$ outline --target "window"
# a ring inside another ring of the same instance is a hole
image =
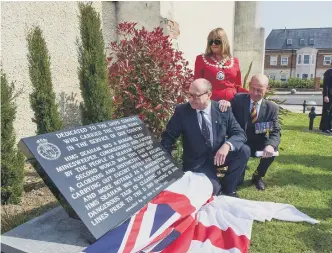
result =
[[[302,79],[308,79],[308,74],[302,74]]]
[[[309,45],[314,45],[314,40],[315,39],[311,38],[309,40]]]
[[[269,78],[273,80],[275,80],[275,75],[269,75]]]
[[[324,60],[323,65],[330,65],[332,61],[332,56],[324,56]]]
[[[301,77],[299,76],[301,75],[297,74],[297,78]]]
[[[304,39],[300,39],[300,45],[304,45],[305,44],[304,41],[305,43]]]
[[[287,81],[287,76],[282,74],[280,80],[283,81]]]
[[[303,55],[303,64],[310,64],[310,55]]]
[[[300,64],[302,63],[302,55],[298,55],[298,59],[297,63]]]
[[[311,74],[311,78],[313,78],[313,74]]]
[[[281,65],[288,65],[288,57],[282,56],[281,59]]]
[[[287,45],[292,45],[292,39],[287,39]]]
[[[270,56],[270,65],[277,65],[277,61],[278,57],[276,56]]]

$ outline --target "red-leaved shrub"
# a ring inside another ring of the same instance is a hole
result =
[[[141,29],[136,29],[136,23],[129,23],[125,22],[118,25],[117,32],[121,40],[118,42],[111,42],[111,48],[112,52],[108,58],[109,68],[109,84],[113,94],[113,105],[115,110],[114,117],[116,118],[134,115],[138,115],[148,126],[151,131],[159,138],[174,110],[174,105],[184,102],[186,93],[193,78],[192,70],[188,68],[188,62],[183,57],[181,52],[177,51],[173,48],[168,36],[164,35],[162,30],[159,26],[149,33],[144,27]]]

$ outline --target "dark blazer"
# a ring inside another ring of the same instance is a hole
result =
[[[250,94],[237,94],[231,101],[231,107],[234,115],[241,127],[247,134],[248,142],[250,143],[259,142],[259,144],[264,144],[264,146],[271,145],[276,149],[280,143],[281,131],[278,119],[278,115],[279,111],[278,105],[273,102],[263,99],[260,106],[258,118],[256,123],[267,122],[273,122],[273,129],[269,133],[269,137],[266,136],[266,133],[248,135],[247,130],[250,112]]]
[[[324,73],[323,88],[323,96],[329,96],[327,97],[332,98],[332,68],[328,70]]]
[[[183,138],[183,166],[185,170],[194,170],[205,163],[208,158],[212,164],[216,151],[226,142],[226,136],[228,136],[227,140],[232,144],[235,150],[239,150],[246,141],[245,133],[235,119],[233,114],[230,109],[223,113],[218,108],[218,103],[214,101],[211,101],[211,113],[213,136],[213,145],[212,150],[206,145],[198,122],[197,113],[191,106],[189,103],[182,104],[176,107],[175,111],[168,124],[165,131],[162,135],[161,145],[171,154],[173,144],[181,134]]]

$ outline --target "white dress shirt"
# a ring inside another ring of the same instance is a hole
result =
[[[196,109],[198,121],[199,123],[200,129],[202,129],[202,116],[200,112],[201,111],[203,111],[204,119],[209,130],[210,134],[211,147],[212,145],[213,147],[213,136],[212,121],[211,104],[211,100],[207,107],[203,110],[200,110]],[[230,150],[233,151],[234,149],[233,145],[230,142],[226,141],[230,146]]]
[[[256,103],[256,107],[257,117],[258,117],[261,104],[262,103],[262,99],[260,100]],[[253,106],[254,101],[251,99],[250,100],[250,105],[249,112],[250,114]]]

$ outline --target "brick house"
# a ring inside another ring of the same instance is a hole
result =
[[[286,81],[291,77],[296,77],[304,79],[308,79],[318,77],[322,78],[325,71],[331,66],[332,58],[332,27],[330,28],[315,28],[293,29],[273,29],[266,40],[265,52],[264,73],[270,78],[276,80]]]

